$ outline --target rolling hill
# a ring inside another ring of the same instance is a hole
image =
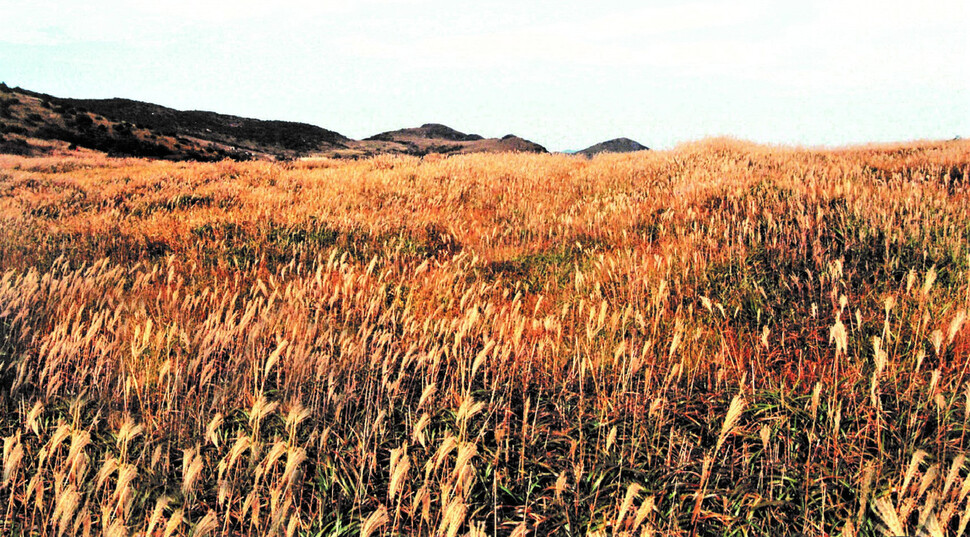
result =
[[[27,155],[63,154],[81,150],[100,151],[112,156],[128,156],[201,161],[267,159],[283,160],[302,157],[364,158],[381,154],[427,155],[431,153],[452,154],[483,152],[548,152],[540,145],[511,134],[500,138],[487,138],[474,134],[466,134],[441,124],[430,123],[417,127],[384,132],[363,140],[354,140],[333,131],[305,123],[253,119],[204,111],[182,111],[155,104],[120,98],[104,99],[84,99],[62,98],[0,84],[0,152]]]
[[[0,151],[23,154],[45,154],[81,148],[105,152],[110,155],[162,158],[177,160],[220,160],[226,158],[245,160],[257,158],[289,158],[346,147],[350,139],[338,133],[308,124],[282,121],[265,121],[202,111],[181,111],[154,104],[125,99],[77,99],[63,98],[0,85]]]
[[[543,146],[511,134],[498,138],[485,138],[476,134],[466,134],[441,124],[428,123],[419,127],[396,130],[381,133],[355,143],[349,144],[351,151],[359,152],[363,157],[386,153],[422,156],[431,153],[447,154],[513,152],[547,153]]]
[[[635,141],[628,138],[617,138],[596,144],[576,152],[576,154],[581,154],[590,157],[600,153],[622,153],[639,151],[644,150],[649,150],[649,148]]]

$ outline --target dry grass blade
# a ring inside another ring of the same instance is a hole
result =
[[[636,483],[631,483],[627,488],[614,525],[614,534],[616,534],[622,526],[633,503],[636,497],[643,488],[642,486]]]
[[[873,505],[874,509],[882,522],[886,527],[885,535],[895,535],[899,536],[906,535],[906,530],[899,518],[894,507],[889,499],[885,497],[881,497],[874,500]]]
[[[362,537],[370,537],[376,530],[389,522],[389,517],[386,509],[384,506],[380,506],[372,514],[368,516],[361,526],[360,535]]]
[[[218,529],[219,527],[217,514],[213,510],[209,510],[204,517],[195,524],[191,531],[192,537],[203,537],[210,534]]]
[[[733,431],[742,415],[746,404],[743,396],[739,394],[732,399],[722,425],[714,452],[719,452],[727,438]]]
[[[24,453],[23,447],[20,441],[19,433],[10,437],[4,438],[3,457],[3,478],[0,484],[5,487],[9,485],[14,473],[19,469]]]

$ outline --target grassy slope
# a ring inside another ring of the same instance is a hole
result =
[[[4,438],[0,533],[27,528],[39,534],[111,527],[156,534],[212,531],[395,534],[572,534],[656,531],[665,535],[877,535],[880,523],[899,533],[932,518],[953,535],[969,517],[967,451],[970,270],[967,141],[821,152],[769,149],[728,141],[712,141],[668,151],[580,159],[559,155],[474,155],[442,158],[382,157],[356,162],[190,164],[128,160],[0,157],[0,436]]]
[[[4,138],[0,145],[0,151],[9,153],[44,154],[51,150],[42,141],[58,141],[115,155],[207,161],[226,159],[245,160],[256,158],[289,158],[336,149],[345,148],[349,139],[337,133],[307,124],[279,121],[265,121],[201,111],[181,111],[153,104],[124,99],[72,99],[55,97],[16,88],[0,87],[0,133]]]
[[[366,158],[381,154],[405,154],[421,156],[431,153],[453,154],[483,152],[547,152],[542,146],[512,135],[491,139],[460,133],[442,125],[429,124],[415,129],[405,129],[381,134],[366,140],[355,141],[335,132],[304,123],[259,120],[202,111],[181,111],[154,104],[124,99],[78,99],[62,98],[0,85],[0,153],[34,156],[58,156],[68,154],[77,147],[103,152],[109,155],[204,161],[261,159],[268,160],[285,160],[302,157]]]
[[[188,136],[245,148],[257,153],[278,152],[291,155],[301,155],[342,147],[350,140],[338,133],[304,123],[259,120],[203,111],[180,111],[157,105],[124,99],[59,99],[64,102],[113,118],[120,118],[164,134]]]

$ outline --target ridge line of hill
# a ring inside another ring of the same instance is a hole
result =
[[[111,156],[127,156],[199,161],[264,159],[283,160],[305,157],[362,158],[383,154],[396,154],[422,156],[433,153],[449,155],[482,152],[519,152],[548,153],[547,149],[541,145],[512,134],[497,138],[486,138],[477,134],[467,134],[438,123],[427,123],[417,127],[383,132],[361,140],[354,140],[335,131],[302,122],[256,119],[199,110],[179,110],[161,105],[124,98],[90,99],[66,98],[0,84],[0,152],[28,155],[67,154],[73,151],[88,150],[103,152]],[[598,144],[580,152],[588,156],[601,151],[623,151],[624,146],[646,148],[629,139],[630,144],[617,144],[612,140],[603,144],[614,144],[597,150]]]

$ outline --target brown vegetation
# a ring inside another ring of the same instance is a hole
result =
[[[960,535],[970,519],[967,423],[970,419],[969,330],[970,264],[969,142],[816,151],[776,149],[717,139],[668,151],[578,159],[562,155],[502,154],[425,158],[385,156],[359,161],[180,163],[121,159],[0,157],[0,533],[17,535],[527,535],[881,535],[881,531]]]

